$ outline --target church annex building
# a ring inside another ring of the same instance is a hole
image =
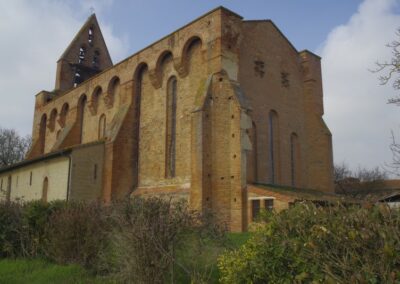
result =
[[[233,231],[243,231],[261,208],[285,208],[303,196],[331,196],[334,190],[331,134],[323,119],[323,98],[320,57],[306,50],[298,52],[271,20],[248,20],[220,6],[115,65],[112,62],[95,15],[91,15],[57,62],[55,89],[51,91],[42,91],[36,95],[32,134],[33,143],[25,161],[0,170],[0,200],[99,200],[107,202],[129,196],[156,196],[187,199],[192,209],[203,211],[210,209]]]

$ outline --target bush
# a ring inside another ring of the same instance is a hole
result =
[[[15,203],[1,202],[0,205],[0,257],[15,257],[21,255],[21,243],[22,241],[20,233],[23,227],[22,220],[22,209],[20,205]]]
[[[173,202],[155,198],[144,199],[136,198],[121,204],[114,204],[113,221],[115,228],[111,235],[112,245],[108,251],[112,255],[105,255],[105,260],[114,260],[108,267],[113,267],[112,273],[118,281],[138,283],[162,283],[170,281],[174,283],[179,279],[186,282],[194,281],[203,282],[210,277],[210,269],[206,266],[199,268],[199,263],[206,264],[203,255],[211,255],[211,248],[216,246],[217,241],[223,238],[224,230],[214,224],[211,218],[203,216],[189,210],[186,202]],[[216,256],[214,256],[214,267],[216,262]]]
[[[226,253],[220,257],[218,263],[221,273],[220,282],[225,283],[281,283],[296,282],[359,283],[393,283],[400,280],[400,212],[381,207],[365,208],[337,206],[326,208],[319,208],[311,204],[300,204],[291,209],[282,212],[278,214],[267,214],[263,217],[265,222],[248,242],[237,250]]]
[[[18,202],[20,203],[0,202],[0,257],[34,257],[40,255],[42,247],[45,227],[47,225],[50,215],[64,205],[60,202],[44,203],[40,201],[35,201],[27,203]]]
[[[55,201],[48,203],[39,200],[37,201],[28,202],[22,204],[22,222],[23,226],[19,234],[22,240],[21,244],[21,248],[22,252],[19,256],[30,257],[34,257],[42,255],[45,248],[44,239],[45,241],[45,230],[50,218],[52,214],[61,210],[65,207],[66,203],[63,201]]]
[[[43,246],[43,251],[45,256],[59,264],[76,263],[88,268],[93,269],[98,261],[98,254],[102,252],[106,245],[107,241],[107,233],[110,227],[107,221],[107,208],[97,203],[69,203],[64,206],[63,210],[59,210],[53,213],[49,218],[45,227]]]
[[[98,274],[108,275],[121,282],[147,283],[180,282],[208,283],[217,278],[217,257],[227,245],[224,228],[219,226],[209,214],[200,214],[189,210],[186,201],[175,202],[154,198],[144,199],[137,198],[117,202],[106,206],[96,203],[85,203],[60,201],[48,203],[38,201],[26,203],[0,203],[0,257],[37,257],[45,258],[59,264],[79,264]]]

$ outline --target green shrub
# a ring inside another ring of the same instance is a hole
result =
[[[37,201],[33,201],[22,204],[22,221],[23,227],[21,231],[20,230],[20,235],[23,241],[21,244],[22,248],[22,256],[27,257],[34,257],[42,255],[45,248],[44,239],[45,241],[45,229],[50,219],[52,214],[61,210],[65,207],[65,201],[54,201],[49,203],[38,200]]]
[[[40,255],[42,247],[44,235],[44,229],[48,222],[50,215],[55,211],[59,209],[63,206],[63,202],[58,202],[44,203],[40,201],[35,201],[26,203],[20,202],[15,203],[11,202],[0,202],[0,257],[34,257]]]
[[[219,258],[218,264],[221,273],[220,282],[225,283],[282,283],[303,282],[352,283],[392,283],[400,281],[400,212],[381,207],[365,208],[337,206],[326,208],[319,208],[311,204],[300,204],[291,209],[282,212],[278,214],[267,214],[263,217],[265,222],[248,242],[237,250],[226,253]]]

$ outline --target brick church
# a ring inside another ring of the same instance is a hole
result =
[[[200,211],[210,209],[233,231],[246,230],[248,224],[262,207],[283,209],[298,200],[329,197],[333,191],[333,169],[331,135],[323,119],[323,98],[320,57],[306,50],[298,52],[271,20],[248,20],[220,6],[118,63],[113,64],[95,15],[91,15],[57,62],[55,89],[51,91],[41,91],[36,96],[32,134],[33,140],[32,148],[23,162],[0,170],[0,198],[11,200],[101,200],[107,202],[129,196],[155,196],[186,199],[192,208]]]

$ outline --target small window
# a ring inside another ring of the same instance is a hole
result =
[[[272,211],[273,209],[274,204],[274,200],[272,199],[265,199],[264,202],[265,202],[264,206],[265,204],[265,209],[268,211]]]
[[[76,68],[74,78],[74,87],[75,87],[81,83],[83,82],[82,75],[81,77],[81,72],[79,68]]]
[[[3,188],[3,179],[1,179],[0,188],[1,191]]]
[[[260,213],[260,200],[252,200],[252,220],[255,221],[259,215]]]
[[[93,29],[91,26],[88,31],[88,43],[91,44],[93,43]]]
[[[29,184],[31,187],[32,183],[32,172],[30,172],[30,177]]]
[[[97,178],[97,164],[95,164],[94,167],[94,174],[93,177],[95,181]]]
[[[79,51],[78,62],[78,63],[82,63],[85,59],[86,51],[85,47],[80,47]]]
[[[281,85],[286,88],[290,87],[289,74],[288,72],[281,72]]]
[[[99,66],[99,61],[100,53],[97,49],[94,53],[92,63],[92,65],[94,68],[98,68]]]

